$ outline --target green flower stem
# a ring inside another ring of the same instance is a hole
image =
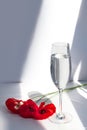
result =
[[[79,88],[87,86],[87,84],[81,84],[83,85],[79,85],[68,88],[65,88],[63,91],[67,92],[73,90],[77,88]]]
[[[35,99],[36,102],[40,101],[42,99],[47,96],[54,95],[52,94],[57,94],[59,92],[57,91],[53,91],[55,92],[51,92],[43,95],[39,95],[32,98]],[[81,84],[83,85],[72,86],[74,87],[66,88],[62,91],[64,92],[68,92],[73,90],[79,88],[87,86],[87,84]],[[39,98],[39,99],[38,100],[38,98]]]

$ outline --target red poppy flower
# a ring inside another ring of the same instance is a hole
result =
[[[8,109],[12,112],[17,114],[21,105],[23,105],[24,101],[13,98],[8,98],[5,103]]]
[[[55,113],[56,109],[55,105],[51,103],[46,105],[45,106],[45,102],[42,102],[39,107],[38,110],[39,111],[35,114],[34,118],[40,120],[45,119],[49,117]]]
[[[33,118],[39,120],[45,119],[49,117],[53,114],[55,113],[56,109],[55,105],[51,103],[46,105],[45,106],[45,102],[41,102],[40,106],[38,108],[38,106],[33,100],[29,99],[26,101],[19,100],[14,98],[10,98],[8,99],[7,99],[5,103],[8,109],[12,112],[18,114],[22,117],[27,118]]]
[[[32,100],[30,99],[26,101],[25,102],[21,107],[20,105],[19,111],[19,115],[25,118],[34,118],[34,116],[37,112],[38,111],[38,107],[37,104]]]

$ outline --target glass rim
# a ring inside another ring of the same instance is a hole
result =
[[[56,42],[52,44],[51,50],[51,54],[59,53],[63,54],[67,54],[70,55],[70,48],[69,43],[65,42]]]
[[[69,46],[69,43],[67,42],[56,42],[52,43],[52,46]]]

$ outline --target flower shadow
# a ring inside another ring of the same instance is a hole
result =
[[[48,96],[37,91],[30,91],[32,92],[28,92],[28,97],[34,101],[39,105],[41,102],[52,103],[51,99],[52,95],[51,94],[50,99]]]

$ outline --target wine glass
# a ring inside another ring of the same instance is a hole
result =
[[[69,122],[72,118],[72,116],[68,113],[63,113],[62,110],[62,92],[63,90],[66,86],[70,78],[71,70],[71,59],[70,54],[69,45],[68,43],[64,43],[60,42],[61,43],[56,43],[52,44],[51,60],[51,67],[50,65],[51,75],[52,79],[55,85],[58,89],[59,93],[59,109],[58,113],[56,113],[49,119],[53,122],[58,123],[64,123]]]

